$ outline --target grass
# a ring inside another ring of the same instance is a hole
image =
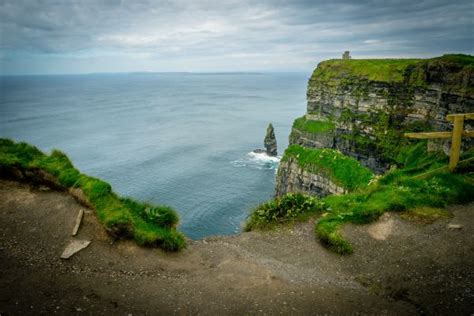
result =
[[[428,223],[435,219],[450,216],[443,208],[450,204],[467,203],[474,201],[474,181],[472,169],[464,170],[460,173],[451,173],[439,167],[446,164],[446,158],[433,154],[428,154],[424,149],[427,145],[422,142],[415,145],[406,147],[397,158],[400,162],[401,169],[393,169],[367,186],[355,192],[339,196],[332,195],[310,203],[315,206],[310,210],[311,214],[323,214],[315,226],[315,233],[322,243],[332,250],[340,254],[349,254],[353,252],[352,246],[340,233],[341,226],[347,223],[360,224],[369,223],[377,219],[385,212],[401,212],[402,217],[421,220]],[[277,213],[270,210],[279,203],[274,204],[270,201],[257,208],[250,216],[247,225],[250,230],[264,225],[254,225],[255,219],[261,211],[278,214],[277,218],[265,217],[267,225],[287,221],[284,210],[279,209]],[[469,156],[473,153],[468,153],[464,156]],[[279,199],[284,200],[285,196]]]
[[[333,122],[325,121],[307,120],[305,115],[295,120],[293,124],[293,128],[298,129],[298,130],[310,133],[327,133],[331,132],[335,129],[335,125]]]
[[[423,223],[431,223],[435,221],[440,218],[449,218],[453,215],[444,209],[424,206],[415,208],[402,213],[401,217],[405,219]]]
[[[463,70],[452,74],[447,74],[445,80],[447,85],[453,85],[453,88],[462,90],[467,88],[462,83],[465,76],[469,77],[468,73],[472,73],[474,66],[474,56],[459,54],[450,54],[435,58],[427,59],[353,59],[349,60],[335,59],[321,62],[315,70],[311,79],[313,81],[326,81],[326,82],[355,79],[380,82],[397,83],[405,82],[415,86],[425,86],[427,79],[426,71],[430,68],[435,68],[444,67],[448,69],[457,68]]]
[[[349,60],[331,60],[320,63],[316,69],[313,75],[323,80],[327,80],[344,76],[352,76],[361,79],[366,79],[371,81],[386,82],[400,82],[403,80],[406,69],[410,66],[414,66],[424,60],[421,59],[353,59]]]
[[[118,237],[132,238],[140,245],[160,247],[165,250],[176,251],[185,248],[186,244],[183,234],[176,230],[179,219],[175,210],[167,206],[158,206],[140,202],[127,198],[123,198],[114,193],[110,184],[99,179],[80,173],[65,154],[55,149],[50,155],[45,154],[35,147],[23,142],[16,143],[8,139],[0,139],[0,173],[9,173],[14,169],[18,169],[24,172],[41,170],[54,176],[63,188],[78,188],[82,190],[89,202],[94,208],[100,221],[111,235]]]
[[[297,162],[300,167],[311,172],[316,172],[325,174],[336,184],[350,191],[356,190],[360,188],[366,187],[374,175],[368,168],[361,166],[357,160],[344,155],[337,150],[329,149],[316,149],[306,148],[299,145],[292,145],[287,148],[281,161],[286,161],[291,158],[297,159]]]
[[[258,206],[251,214],[247,222],[246,222],[244,230],[249,231],[253,229],[269,229],[275,227],[276,224],[301,220],[317,212],[322,208],[319,199],[300,193],[288,193],[282,197],[271,200]]]

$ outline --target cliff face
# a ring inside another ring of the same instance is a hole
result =
[[[297,159],[293,158],[286,161],[281,162],[278,173],[278,179],[276,187],[276,195],[281,196],[291,192],[304,192],[311,195],[324,196],[335,194],[342,194],[348,192],[345,188],[335,183],[326,175],[316,172],[312,172],[304,169],[298,165]]]
[[[441,57],[424,60],[405,59],[393,60],[388,59],[372,60],[331,60],[320,63],[309,80],[307,94],[307,114],[295,121],[289,140],[291,145],[298,145],[308,148],[331,148],[357,160],[376,173],[383,173],[390,165],[395,163],[399,150],[408,141],[403,138],[403,133],[409,131],[445,131],[453,128],[446,120],[446,114],[474,112],[474,57],[463,55],[446,55]],[[282,164],[277,181],[277,195],[292,190],[296,184],[289,180],[295,178],[296,170],[291,171],[289,164]],[[311,189],[311,180],[305,180],[298,190],[313,194],[319,190],[328,191],[328,186],[324,185],[315,190]],[[436,148],[449,148],[449,144],[444,143]],[[466,140],[470,145],[472,140]]]

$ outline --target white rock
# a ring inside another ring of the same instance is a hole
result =
[[[63,259],[68,259],[73,255],[83,249],[87,247],[91,242],[90,240],[72,240],[66,247],[62,254],[60,258]]]
[[[458,230],[462,229],[463,226],[459,224],[455,224],[451,223],[449,224],[448,225],[448,229],[454,230]]]

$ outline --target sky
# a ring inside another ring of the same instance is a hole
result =
[[[81,0],[0,0],[0,74],[56,74],[110,72],[163,72],[180,71],[203,72],[254,71],[311,71],[319,61],[340,57],[343,51],[350,50],[353,58],[431,57],[449,53],[474,54],[474,0],[402,0],[342,1],[320,0],[282,1],[248,0],[236,1],[214,0],[173,1]]]

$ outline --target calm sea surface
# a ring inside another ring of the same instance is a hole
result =
[[[294,118],[304,114],[306,87],[309,74],[158,74],[137,74],[0,77],[0,136],[29,142],[46,151],[57,148],[67,153],[77,168],[83,172],[109,181],[117,193],[145,201],[168,204],[177,209],[181,219],[180,230],[193,239],[212,235],[237,233],[252,207],[272,197],[274,188],[276,162],[262,157],[249,154],[253,149],[262,147],[267,125],[270,121],[274,124],[280,154],[287,145],[291,125]]]

